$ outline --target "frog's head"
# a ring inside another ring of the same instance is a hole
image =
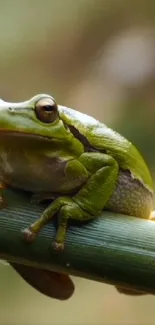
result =
[[[29,100],[24,102],[18,103],[12,103],[6,102],[0,99],[0,134],[3,135],[7,134],[24,136],[27,135],[34,137],[40,137],[45,138],[50,140],[54,139],[59,141],[67,139],[70,135],[70,131],[65,124],[61,119],[59,115],[59,108],[54,99],[54,98],[49,95],[44,94],[40,94],[33,97]]]

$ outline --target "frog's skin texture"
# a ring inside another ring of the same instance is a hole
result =
[[[53,97],[45,94],[40,94],[27,101],[19,103],[8,103],[0,100],[0,180],[2,185],[33,192],[32,199],[39,203],[46,198],[56,197],[39,218],[27,229],[23,230],[25,239],[32,242],[36,235],[47,221],[58,215],[59,224],[53,247],[58,250],[63,250],[68,219],[75,219],[81,221],[91,220],[100,216],[102,209],[142,218],[149,218],[153,206],[153,185],[149,170],[138,150],[127,140],[111,129],[93,118],[67,107],[57,105]],[[4,200],[1,195],[1,207],[3,207]]]

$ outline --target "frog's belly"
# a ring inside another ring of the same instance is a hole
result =
[[[67,193],[71,193],[77,189],[82,185],[84,181],[82,177],[74,178],[72,177],[68,178],[65,174],[65,166],[67,161],[56,158],[38,157],[31,155],[22,154],[19,158],[19,153],[16,155],[9,152],[2,151],[0,155],[0,182],[15,188],[20,189],[28,191],[35,193],[40,192],[48,192]]]
[[[107,209],[114,212],[143,218],[147,218],[149,217],[153,207],[153,194],[146,188],[145,188],[141,182],[135,179],[131,176],[130,172],[126,171],[121,171],[118,178],[117,182],[116,187],[112,195],[106,205],[106,209]]]

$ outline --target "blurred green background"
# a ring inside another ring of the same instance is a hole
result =
[[[93,116],[114,128],[135,143],[143,154],[155,178],[155,138],[154,134],[155,122],[155,2],[151,0],[46,0],[29,0],[25,1],[13,0],[0,0],[0,95],[2,99],[9,101],[25,100],[38,93],[42,92],[52,94],[60,104],[69,106]],[[132,325],[155,324],[155,316],[154,311],[155,297],[128,297],[118,294],[114,287],[78,278],[73,279],[76,286],[76,290],[73,298],[66,302],[60,302],[46,298],[27,285],[9,266],[0,265],[0,325],[36,325],[51,325],[116,324]]]

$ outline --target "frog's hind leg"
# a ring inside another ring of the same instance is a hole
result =
[[[58,198],[48,206],[42,214],[39,219],[38,219],[32,224],[27,228],[23,230],[24,238],[26,241],[31,242],[34,240],[37,234],[49,220],[51,220],[54,215],[58,212],[58,229],[56,235],[55,241],[53,243],[52,247],[58,251],[62,251],[64,247],[64,242],[66,233],[66,229],[68,224],[68,220],[71,219],[82,221],[91,220],[89,219],[94,219],[94,216],[80,208],[78,204],[74,202],[72,198],[67,197],[62,197]]]
[[[27,228],[25,228],[22,232],[26,241],[31,242],[34,240],[37,234],[40,230],[52,217],[53,216],[49,216],[48,209],[48,207],[42,214],[40,218],[38,219]],[[40,193],[36,193],[31,196],[31,203],[38,204],[39,204],[46,200],[51,200],[53,201],[57,196],[52,193],[48,192],[38,192]]]

